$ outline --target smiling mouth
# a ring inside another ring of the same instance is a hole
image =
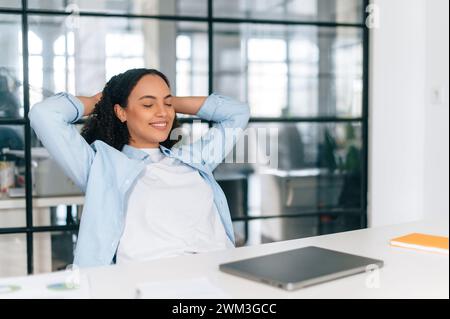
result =
[[[167,122],[156,122],[154,123],[149,123],[149,125],[156,129],[161,130],[165,130],[167,128],[168,124]]]

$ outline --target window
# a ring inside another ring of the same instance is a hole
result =
[[[143,48],[145,39],[143,37],[141,33],[135,33],[126,32],[122,33],[107,33],[105,40],[105,67],[106,73],[105,82],[113,76],[132,68],[139,68],[144,66],[144,50]],[[119,43],[122,45],[117,45]]]
[[[74,32],[69,31],[65,34],[59,36],[55,41],[53,47],[54,60],[53,63],[55,92],[75,92],[75,45]]]
[[[260,39],[258,38],[249,38],[248,43],[248,97],[250,105],[253,106],[252,113],[262,116],[275,117],[281,116],[285,108],[287,108],[287,78],[288,74],[286,44],[285,39],[267,38]]]
[[[368,100],[368,31],[364,23],[368,0],[150,0],[109,0],[95,1],[29,0],[23,9],[20,1],[3,1],[0,5],[0,46],[5,49],[0,53],[0,167],[3,187],[0,198],[0,277],[59,270],[71,263],[83,206],[83,195],[55,164],[45,156],[45,150],[30,128],[25,116],[33,104],[59,91],[68,91],[76,95],[90,95],[98,92],[112,76],[130,68],[146,67],[159,69],[169,77],[174,94],[181,96],[196,95],[203,96],[215,92],[248,102],[251,108],[250,128],[267,130],[269,139],[277,140],[276,164],[250,161],[261,146],[248,135],[241,141],[247,162],[230,164],[225,161],[213,172],[228,200],[238,245],[248,245],[325,234],[366,227]],[[184,134],[192,131],[192,116],[180,116]],[[206,130],[211,123],[202,122],[202,131]],[[66,12],[66,5],[73,13]]]

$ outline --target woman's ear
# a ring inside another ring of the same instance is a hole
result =
[[[126,122],[126,113],[124,109],[118,104],[115,104],[114,107],[114,111],[119,120],[123,123]]]

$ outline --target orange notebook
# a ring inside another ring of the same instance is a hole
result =
[[[436,236],[424,234],[417,233],[413,233],[405,236],[400,237],[392,239],[389,243],[393,246],[423,250],[441,253],[445,254],[449,254],[449,237]]]

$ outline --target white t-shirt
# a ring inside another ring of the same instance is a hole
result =
[[[161,153],[160,148],[141,148],[150,155],[152,162],[148,165],[131,190],[126,211],[126,225],[118,247],[116,263],[118,264],[132,261],[138,261],[225,249],[235,247],[227,236],[213,199],[213,191],[196,170],[176,159],[168,157]]]

